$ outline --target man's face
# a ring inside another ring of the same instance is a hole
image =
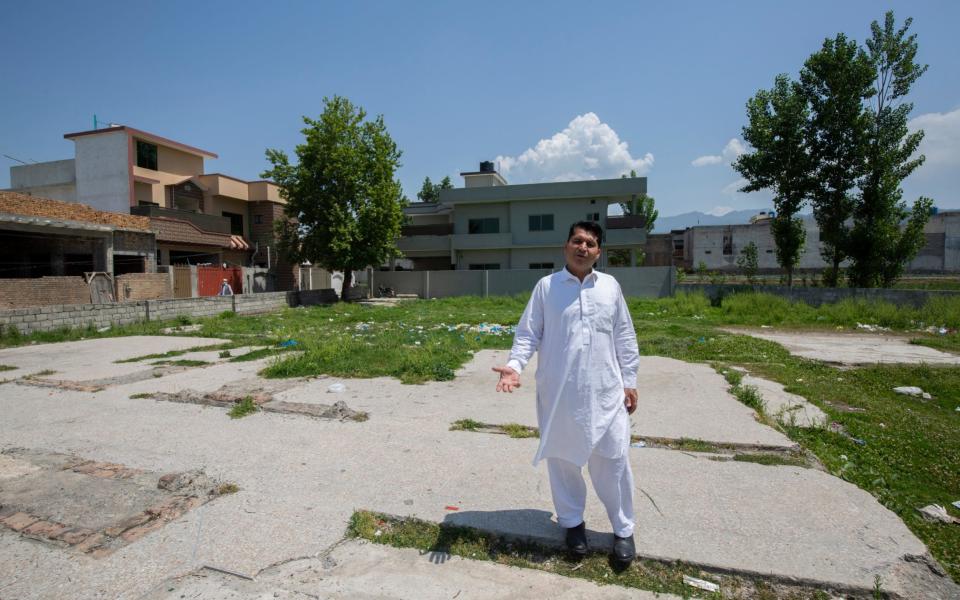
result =
[[[578,271],[588,271],[600,257],[601,249],[597,240],[592,233],[579,228],[576,228],[572,236],[567,241],[564,247],[564,254],[567,265]]]

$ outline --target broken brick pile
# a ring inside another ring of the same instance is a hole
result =
[[[142,511],[126,518],[117,523],[96,530],[68,525],[13,506],[0,506],[0,524],[27,537],[70,549],[97,558],[101,558],[128,544],[136,541],[217,496],[221,488],[201,472],[167,474],[160,477],[157,487],[174,493]],[[115,463],[102,462],[73,458],[60,469],[104,479],[128,479],[145,472]]]

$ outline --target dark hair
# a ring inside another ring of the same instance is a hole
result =
[[[581,229],[593,235],[597,242],[597,247],[602,247],[602,234],[603,234],[601,226],[597,223],[593,221],[579,221],[571,225],[568,233],[567,242],[574,236],[575,229]]]

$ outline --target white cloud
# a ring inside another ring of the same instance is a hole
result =
[[[706,214],[714,216],[720,217],[733,211],[733,208],[728,206],[717,206],[707,211],[706,210]]]
[[[719,155],[706,155],[698,157],[691,162],[691,166],[699,167],[731,162],[747,151],[746,145],[738,138],[731,138],[724,147]]]
[[[921,169],[926,170],[941,167],[955,167],[960,166],[960,107],[950,112],[942,113],[929,113],[917,116],[909,121],[908,126],[912,132],[922,128],[925,133],[924,138],[919,147],[918,152],[926,156],[926,160]]]
[[[724,195],[732,195],[740,193],[740,189],[748,185],[749,181],[745,178],[741,178],[725,186],[721,191]]]
[[[566,128],[547,139],[542,139],[533,147],[528,149],[518,156],[498,156],[499,171],[512,183],[602,179],[618,177],[633,170],[639,175],[647,173],[654,163],[654,156],[649,152],[639,158],[632,157],[626,142],[621,140],[616,132],[592,111],[573,119]]]

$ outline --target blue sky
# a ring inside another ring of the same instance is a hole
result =
[[[497,160],[510,183],[617,176],[633,167],[648,177],[648,188],[663,216],[694,210],[715,211],[769,206],[769,194],[737,194],[738,175],[728,166],[739,148],[745,101],[782,71],[795,76],[807,57],[838,31],[863,42],[871,22],[893,7],[899,20],[912,15],[920,47],[919,59],[931,66],[912,92],[914,124],[924,125],[928,163],[904,183],[906,200],[927,194],[942,208],[960,208],[960,43],[954,29],[960,20],[959,2],[808,1],[800,2],[562,2],[273,2],[182,2],[14,3],[5,7],[0,74],[5,92],[0,98],[0,152],[25,160],[44,161],[73,157],[73,147],[63,133],[91,129],[93,114],[219,153],[206,169],[254,180],[266,167],[264,148],[292,149],[300,141],[301,115],[318,116],[324,96],[344,95],[374,114],[383,114],[388,128],[404,153],[399,177],[408,196],[414,197],[425,175],[437,180],[448,174],[460,186],[459,171],[475,170],[480,160]],[[11,160],[0,156],[0,188],[8,186]]]

